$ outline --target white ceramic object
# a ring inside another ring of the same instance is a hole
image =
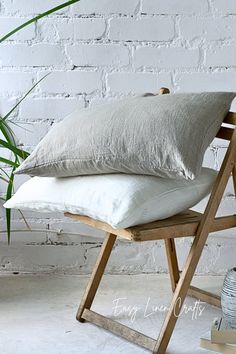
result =
[[[225,277],[222,290],[221,299],[222,310],[224,318],[230,323],[233,328],[236,328],[236,266],[228,271]]]

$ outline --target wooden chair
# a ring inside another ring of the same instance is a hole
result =
[[[208,292],[192,286],[191,282],[209,233],[236,227],[236,215],[221,217],[216,217],[216,213],[220,203],[226,186],[231,174],[233,175],[234,190],[236,195],[236,113],[229,113],[223,121],[233,126],[231,128],[222,126],[216,137],[230,141],[226,154],[214,185],[207,205],[203,214],[190,210],[167,219],[124,229],[115,229],[105,223],[83,216],[66,213],[65,215],[73,219],[104,231],[107,233],[90,279],[79,307],[76,318],[79,322],[89,321],[126,339],[152,351],[154,354],[161,354],[165,353],[186,295],[190,295],[210,304],[220,307],[220,297]],[[136,242],[140,242],[158,240],[164,239],[167,256],[170,276],[173,293],[173,297],[167,314],[157,340],[147,336],[115,321],[101,315],[91,310],[91,306],[111,252],[117,237]],[[188,255],[182,272],[179,270],[174,238],[194,236],[194,240]],[[161,89],[159,93],[169,93],[168,89]]]

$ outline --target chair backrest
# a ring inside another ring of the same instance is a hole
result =
[[[220,129],[217,134],[216,137],[219,138],[226,140],[231,140],[236,124],[236,113],[232,112],[229,112],[225,118]],[[225,126],[225,124],[229,124],[233,126],[231,127]]]
[[[236,197],[236,113],[229,112],[222,123],[222,125],[218,132],[216,136],[221,139],[227,140],[230,142],[225,155],[222,163],[216,180],[214,185],[209,199],[208,204],[205,210],[204,215],[207,219],[209,213],[214,215],[217,210],[221,200],[223,196],[224,191],[231,174],[232,174],[235,194]],[[231,127],[225,126],[225,124],[233,126]],[[204,224],[204,219],[200,222]]]

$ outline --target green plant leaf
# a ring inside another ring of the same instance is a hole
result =
[[[0,166],[0,170],[9,180],[10,177],[8,173],[2,168]]]
[[[10,176],[8,174],[4,169],[0,167],[0,171],[8,178],[9,181]]]
[[[8,183],[9,181],[0,175],[0,179],[5,182]],[[0,197],[0,199],[1,199],[1,198]],[[5,199],[4,198],[4,200],[5,200]]]
[[[13,153],[15,158],[15,162],[9,160],[2,157],[0,157],[0,161],[12,166],[12,170],[10,176],[0,167],[0,171],[2,171],[7,176],[8,180],[0,174],[0,178],[8,183],[6,196],[6,200],[10,199],[13,192],[14,172],[19,163],[19,158],[25,159],[30,154],[25,151],[18,148],[15,140],[14,133],[6,121],[14,111],[19,105],[29,94],[47,75],[46,75],[35,84],[5,116],[3,119],[0,115],[0,131],[3,135],[6,140],[0,139],[0,146],[9,150]],[[0,39],[0,43],[1,43],[25,27],[37,21],[42,18],[47,16],[63,8],[71,5],[80,1],[81,0],[71,0],[63,3],[47,11],[40,14],[26,22],[22,24],[5,35]],[[7,231],[8,243],[10,243],[11,223],[11,210],[6,208]],[[1,198],[0,199],[5,200]]]
[[[23,150],[18,148],[10,143],[7,142],[1,139],[0,140],[0,146],[1,146],[8,149],[9,150],[11,150],[16,156],[21,158],[24,159],[29,156],[29,153]]]
[[[13,167],[18,167],[19,165],[19,164],[7,159],[0,157],[0,162],[4,163],[5,164],[9,165]]]
[[[42,18],[51,14],[63,8],[71,5],[80,1],[81,0],[70,0],[47,11],[40,14],[26,22],[21,25],[8,33],[1,38],[0,39],[0,43],[1,43],[8,38],[25,27],[37,21]]]
[[[14,134],[12,130],[9,125],[5,122],[3,118],[0,118],[0,130],[4,136],[6,140],[10,143],[15,144]]]
[[[14,172],[15,168],[13,167],[8,184],[7,188],[6,197],[6,201],[10,199],[12,196],[13,189],[14,177]],[[10,244],[11,226],[11,209],[6,208],[6,214],[7,232],[8,244]]]

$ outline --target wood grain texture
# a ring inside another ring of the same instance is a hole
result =
[[[216,136],[216,137],[221,139],[230,141],[232,137],[234,130],[235,129],[225,127],[221,127]]]
[[[221,308],[221,300],[220,296],[217,295],[207,291],[203,290],[191,285],[189,288],[188,293],[188,295],[197,299],[203,302],[205,302],[211,305]]]
[[[100,221],[84,216],[65,213],[66,216],[95,228],[112,233],[121,238],[131,241],[140,242],[173,238],[194,236],[201,220],[203,214],[190,210],[187,211],[166,219],[153,222],[125,229],[114,229],[109,225]],[[219,217],[215,219],[211,226],[211,232],[215,232],[234,227],[236,227],[236,214],[231,216]]]
[[[106,223],[91,218],[86,216],[76,214],[72,214],[68,212],[64,213],[65,216],[85,224],[92,227],[102,230],[106,232],[115,234],[120,237],[129,240],[133,240],[136,236],[129,228],[125,229],[114,229],[113,227]]]
[[[105,223],[94,220],[88,217],[66,213],[65,215],[71,218],[108,232],[104,242],[89,283],[82,300],[77,316],[80,321],[86,320],[121,336],[126,339],[150,350],[155,354],[163,354],[165,353],[183,303],[187,294],[213,305],[220,306],[220,297],[204,290],[192,286],[191,282],[209,233],[231,228],[236,226],[236,215],[215,218],[215,216],[231,173],[233,174],[234,189],[236,194],[236,131],[225,127],[220,130],[219,135],[225,139],[231,138],[226,154],[214,185],[206,208],[203,214],[188,210],[170,218],[125,229],[118,230]],[[90,310],[91,305],[98,287],[113,246],[116,236],[132,241],[147,241],[151,240],[164,239],[165,243],[172,286],[174,293],[169,309],[157,340],[155,340],[123,325],[96,313]],[[191,236],[195,237],[183,269],[180,274],[179,270],[177,256],[175,247],[174,238]],[[236,115],[231,113],[225,118],[224,122],[232,124],[236,124]]]
[[[179,269],[177,256],[175,244],[175,240],[172,238],[168,239],[165,239],[165,245],[167,257],[169,271],[171,283],[172,290],[174,293],[177,284],[179,280]]]
[[[165,353],[179,314],[188,291],[194,274],[209,233],[221,200],[228,181],[235,164],[236,154],[236,128],[231,140],[231,141],[215,183],[209,200],[207,206],[200,223],[195,237],[177,286],[166,317],[153,352],[155,354],[161,354]]]
[[[90,279],[84,294],[81,301],[79,308],[77,312],[76,319],[81,322],[85,321],[84,320],[82,316],[85,308],[88,309],[90,308],[94,299],[97,290],[101,280],[103,274],[107,263],[111,253],[112,249],[116,239],[116,235],[110,234],[108,233],[105,238],[101,249],[95,265]]]
[[[225,118],[224,121],[224,123],[233,124],[231,125],[236,125],[236,113],[234,112],[229,112]]]
[[[160,88],[159,93],[159,95],[165,94],[169,94],[170,92],[171,91],[167,88],[165,87],[161,87],[163,88]]]
[[[89,310],[85,309],[83,315],[84,319],[97,325],[98,326],[110,331],[111,332],[128,340],[136,344],[152,351],[154,347],[156,341],[152,338],[147,336],[120,323],[99,314],[91,310]]]

